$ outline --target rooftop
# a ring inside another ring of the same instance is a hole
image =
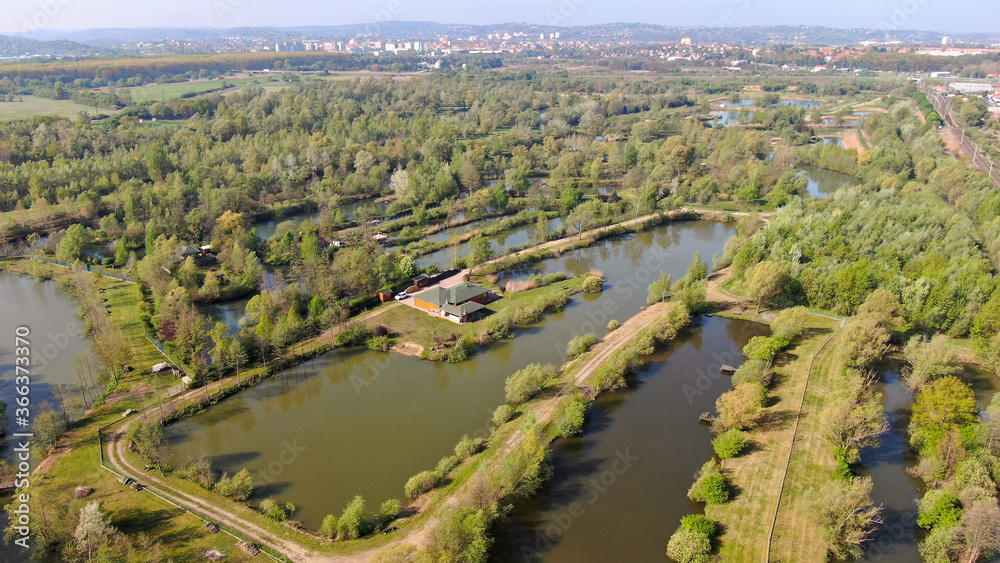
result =
[[[464,282],[450,288],[434,287],[418,295],[417,299],[427,302],[442,308],[446,305],[459,305],[486,293],[490,290],[470,283]]]

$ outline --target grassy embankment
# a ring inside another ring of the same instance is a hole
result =
[[[70,523],[75,522],[76,514],[83,505],[94,500],[100,501],[104,510],[111,515],[111,524],[127,533],[143,532],[161,540],[172,558],[183,561],[201,559],[209,549],[218,548],[237,561],[243,560],[234,539],[226,535],[212,535],[201,528],[203,521],[146,493],[133,491],[116,482],[116,475],[102,468],[95,428],[116,421],[126,409],[140,409],[161,390],[178,382],[172,375],[156,376],[150,374],[150,367],[164,358],[144,336],[139,316],[139,299],[134,285],[103,277],[85,276],[103,290],[111,310],[111,322],[125,333],[133,350],[132,366],[136,369],[121,377],[114,391],[104,404],[93,409],[71,426],[57,446],[55,452],[41,464],[34,476],[30,493],[35,501],[35,514]],[[70,282],[71,270],[48,265],[6,261],[0,263],[0,269],[11,273],[28,274],[34,267],[50,276],[54,282]],[[72,494],[77,486],[91,487],[95,491],[84,499],[73,499]]]

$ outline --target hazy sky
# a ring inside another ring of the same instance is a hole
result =
[[[916,29],[945,32],[1000,32],[1000,3],[995,0],[617,0],[350,0],[1,0],[0,5],[0,31],[23,31],[30,28],[71,29],[106,27],[202,27],[333,25],[367,23],[391,19],[484,24],[516,21],[567,26],[624,21],[683,26],[716,27],[775,24],[799,24],[897,29]]]

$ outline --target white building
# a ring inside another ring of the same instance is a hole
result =
[[[993,85],[986,83],[970,83],[957,82],[948,84],[950,89],[966,94],[977,93],[985,93],[993,91]]]

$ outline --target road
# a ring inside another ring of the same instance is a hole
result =
[[[1000,168],[994,167],[984,154],[980,147],[965,134],[962,128],[958,126],[957,116],[950,109],[947,99],[934,91],[923,91],[945,121],[949,132],[954,135],[963,153],[972,160],[976,167],[982,172],[989,175],[995,184],[1000,188]]]

